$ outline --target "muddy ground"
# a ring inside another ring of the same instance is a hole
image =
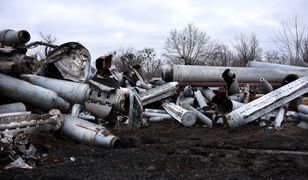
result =
[[[308,152],[308,130],[304,130],[294,126],[288,125],[280,131],[268,131],[256,125],[250,125],[235,131],[231,131],[223,127],[205,128],[200,124],[188,129],[176,122],[169,121],[160,123],[151,124],[146,128],[142,128],[134,131],[123,127],[112,131],[121,138],[120,147],[113,149],[91,147],[81,144],[57,134],[49,135],[41,134],[32,140],[42,158],[35,161],[35,168],[31,170],[18,169],[10,170],[4,170],[7,161],[0,161],[0,179],[119,179],[293,179],[308,179],[308,155],[297,155],[298,152]]]

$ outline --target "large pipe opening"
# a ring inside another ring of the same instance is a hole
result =
[[[299,78],[298,75],[293,74],[289,74],[288,77],[287,75],[282,84],[282,86],[294,81],[298,79]]]
[[[19,40],[23,43],[28,43],[26,42],[30,41],[30,39],[31,37],[29,32],[25,30],[22,30],[18,32],[18,36]]]

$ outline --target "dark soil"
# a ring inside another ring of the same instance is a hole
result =
[[[120,147],[113,149],[86,146],[59,135],[40,134],[33,138],[33,142],[40,155],[46,154],[40,159],[35,161],[35,168],[31,170],[17,169],[4,170],[4,166],[9,162],[0,161],[0,180],[7,179],[293,179],[308,179],[308,156],[289,153],[308,152],[308,130],[304,130],[294,126],[288,125],[280,131],[267,131],[263,128],[253,125],[246,126],[240,130],[232,131],[222,127],[206,128],[201,125],[197,125],[191,128],[186,128],[175,122],[167,122],[150,124],[149,127],[133,130],[122,127],[112,131],[121,138]],[[71,157],[75,157],[75,161],[71,161]],[[270,154],[267,150],[273,150]],[[279,150],[285,150],[281,154]]]

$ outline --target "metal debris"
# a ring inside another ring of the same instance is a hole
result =
[[[160,86],[158,86],[149,90],[145,92],[140,94],[141,100],[143,105],[146,105],[163,99],[169,97],[173,95],[177,92],[178,88],[178,83],[176,82],[171,82]]]
[[[184,125],[184,126],[189,127],[193,126],[195,123],[197,118],[197,114],[194,111],[188,110],[185,109],[180,106],[178,106],[173,103],[162,102],[162,107],[173,117],[178,121]]]
[[[297,126],[303,129],[308,129],[308,123],[306,122],[302,122],[304,121],[300,122]]]
[[[139,96],[135,91],[131,90],[130,92],[129,90],[129,123],[128,123],[130,127],[134,128],[138,128],[142,126],[142,115],[143,109],[141,100]]]
[[[63,123],[63,119],[61,114],[59,110],[53,109],[55,110],[50,110],[49,114],[42,115],[34,114],[30,114],[26,112],[20,112],[17,114],[8,114],[4,116],[0,117],[0,123],[1,121],[0,128],[0,149],[6,151],[11,151],[15,145],[20,144],[27,144],[28,140],[28,136],[35,132],[40,131],[48,131],[52,130],[55,131],[61,128]]]
[[[260,86],[259,93],[262,94],[266,94],[272,91],[273,91],[273,87],[272,86],[266,79],[262,78],[260,78]]]
[[[285,119],[286,114],[288,106],[288,104],[286,105],[284,105],[279,108],[277,115],[275,119],[274,129],[275,128],[277,130],[281,128],[282,121]]]
[[[5,165],[5,169],[19,168],[26,169],[33,169],[33,167],[29,165],[20,157],[14,161],[6,166]]]
[[[149,121],[155,121],[155,122],[159,121],[168,120],[172,120],[173,118],[172,116],[168,114],[165,110],[155,109],[145,109],[143,113],[143,117],[148,118],[149,118]]]
[[[100,57],[92,62],[90,53],[84,46],[76,42],[70,42],[58,45],[38,41],[26,44],[30,39],[30,34],[26,31],[0,30],[0,87],[1,97],[6,101],[0,102],[0,152],[11,154],[16,150],[24,154],[22,158],[32,158],[36,151],[33,145],[28,146],[29,136],[38,131],[56,131],[60,129],[62,134],[85,144],[107,147],[115,147],[119,145],[119,138],[114,135],[106,128],[119,127],[123,125],[135,129],[164,121],[171,121],[175,120],[186,127],[191,127],[197,124],[202,124],[202,127],[215,128],[217,124],[232,128],[237,128],[254,121],[270,133],[285,127],[285,121],[307,130],[308,124],[308,114],[307,97],[300,97],[308,94],[308,68],[259,62],[249,62],[246,67],[224,67],[210,66],[176,65],[169,71],[164,72],[162,79],[157,77],[147,81],[143,78],[140,65],[129,66],[121,73],[112,63],[112,54]],[[26,55],[27,49],[38,46],[38,44],[52,49],[45,58],[40,60]],[[32,168],[19,157],[13,157],[14,162],[6,167]],[[75,161],[74,157],[70,157],[70,161]],[[298,111],[291,111],[297,108]]]
[[[224,81],[222,75],[225,70],[228,69],[235,74],[240,85],[248,83],[253,84],[258,84],[261,77],[265,79],[276,86],[280,86],[282,82],[283,82],[290,76],[294,77],[294,75],[298,77],[302,77],[306,75],[308,70],[307,69],[295,70],[287,70],[276,68],[271,69],[270,71],[266,70],[266,71],[262,68],[258,68],[250,67],[252,68],[238,67],[229,67],[207,66],[185,65],[174,65],[172,70],[164,75],[165,80],[177,81],[182,86],[189,85],[199,87],[201,86],[206,87],[213,87],[222,86]]]
[[[297,107],[299,112],[306,114],[308,114],[308,106],[303,104],[302,104]]]
[[[6,46],[17,47],[23,46],[29,41],[31,37],[29,32],[25,30],[16,31],[9,29],[5,30],[0,31],[0,42],[2,46]]]
[[[222,76],[224,80],[227,84],[227,87],[228,91],[227,91],[229,96],[232,95],[241,93],[240,92],[238,82],[235,74],[234,74],[229,70],[231,69],[226,69],[222,74]]]
[[[83,104],[85,101],[85,96],[87,92],[89,89],[89,85],[70,81],[56,79],[40,76],[28,74],[24,74],[20,76],[23,80],[27,81],[32,84],[50,90],[54,92],[59,96],[71,102],[76,103]]]
[[[257,61],[249,61],[246,65],[246,67],[264,68],[269,69],[274,69],[291,70],[308,70],[308,68],[306,67],[300,66],[286,65],[274,63],[269,63]]]
[[[20,112],[25,112],[26,110],[26,108],[24,104],[20,102],[16,103],[14,103],[8,104],[0,105],[0,114],[5,113]]]
[[[308,92],[308,76],[305,76],[284,86],[263,96],[262,97],[251,102],[237,109],[226,115],[226,122],[231,128],[235,128],[243,125],[248,123],[277,108]]]
[[[64,79],[66,79],[78,82],[84,82],[88,80],[94,76],[96,72],[96,68],[92,66],[91,65],[91,56],[88,50],[83,46],[79,43],[75,42],[68,42],[57,47],[52,51],[48,54],[46,64],[51,65],[53,64],[58,70],[61,74]],[[49,74],[54,73],[48,69],[48,66],[47,68]]]
[[[53,91],[37,86],[33,85],[29,83],[13,77],[6,75],[0,73],[0,90],[3,96],[32,105],[33,106],[38,107],[45,110],[55,109],[59,109],[63,112],[68,112],[69,110],[70,105],[67,101],[60,97]]]
[[[86,144],[93,145],[108,147],[115,147],[120,144],[119,143],[119,139],[115,136],[110,133],[106,128],[100,125],[92,123],[70,115],[64,115],[64,122],[61,131],[63,134]]]
[[[194,93],[196,99],[200,108],[203,109],[207,107],[208,106],[203,95],[202,94],[200,90],[196,90]]]
[[[187,103],[184,102],[180,105],[182,105],[182,107],[188,110],[190,110],[196,112],[197,116],[198,119],[205,124],[210,128],[212,128],[212,124],[213,124],[211,119],[210,119],[196,109]]]

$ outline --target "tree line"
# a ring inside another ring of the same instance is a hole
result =
[[[267,51],[263,52],[256,34],[252,32],[248,34],[242,33],[234,37],[233,43],[229,46],[213,38],[206,33],[206,31],[200,29],[193,24],[189,24],[183,29],[178,30],[178,29],[171,30],[169,36],[166,40],[163,47],[163,53],[159,57],[153,48],[148,47],[138,50],[131,47],[118,50],[113,52],[113,63],[120,71],[125,72],[127,69],[128,65],[138,65],[146,80],[149,80],[154,77],[159,77],[162,69],[168,67],[170,67],[175,64],[192,65],[225,66],[245,66],[250,61],[262,61],[283,64],[303,66],[308,66],[308,34],[305,26],[301,28],[298,24],[296,16],[293,25],[282,22],[282,28],[276,35],[273,40],[278,50]],[[52,44],[57,39],[53,36],[49,35],[44,36],[41,32],[42,40]],[[46,55],[50,48],[44,48],[44,54]]]
[[[116,66],[121,70],[124,70],[126,64],[139,64],[144,72],[147,79],[151,78],[158,75],[162,67],[171,66],[175,64],[192,65],[225,66],[245,66],[250,61],[262,61],[283,64],[303,66],[308,66],[308,35],[305,27],[300,28],[297,22],[297,18],[295,18],[294,25],[290,25],[284,22],[282,24],[282,28],[273,40],[278,50],[267,51],[263,52],[256,34],[252,33],[248,34],[242,33],[234,37],[234,40],[231,46],[222,43],[214,39],[204,31],[200,29],[193,24],[189,24],[183,29],[179,30],[175,29],[171,31],[169,36],[166,40],[163,48],[164,52],[159,59],[153,48],[145,48],[137,51],[132,48],[124,49],[115,53],[114,61]]]

